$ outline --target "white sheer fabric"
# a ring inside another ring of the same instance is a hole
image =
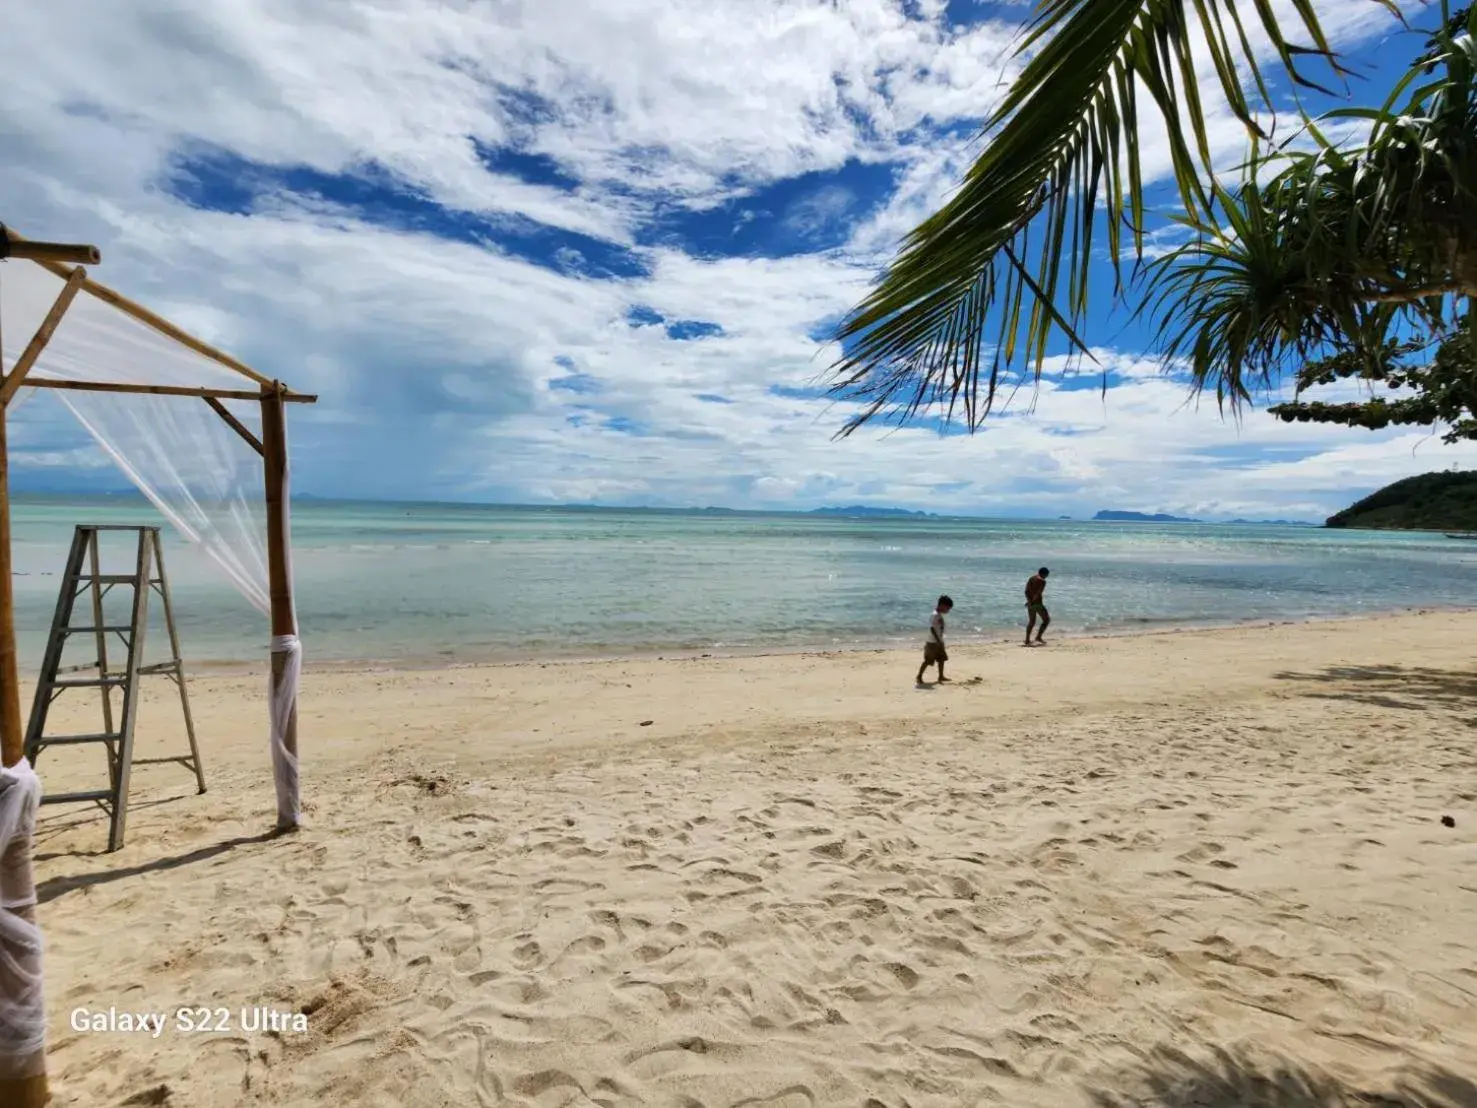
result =
[[[200,398],[59,390],[55,394],[117,465],[175,528],[210,557],[245,599],[265,615],[269,610],[265,548],[265,517],[261,457]],[[74,300],[26,379],[253,391],[257,386],[244,376],[196,352],[83,290]],[[5,369],[8,373],[63,288],[65,282],[33,262],[0,262],[0,335],[3,339]],[[259,439],[259,404],[227,401],[231,413]]]
[[[0,1079],[17,1080],[44,1072],[46,1025],[42,972],[43,940],[33,917],[37,901],[31,863],[35,817],[41,794],[41,782],[24,758],[12,767],[0,768]]]
[[[262,456],[199,397],[52,390],[115,464],[178,532],[208,556],[240,594],[265,617],[270,615]],[[82,288],[26,379],[254,391],[260,387],[246,376],[198,353]],[[5,372],[9,372],[64,287],[65,281],[29,260],[0,262],[0,344]],[[292,678],[271,686],[272,761],[278,797],[279,822],[299,815],[297,763],[282,746],[286,708],[296,701],[302,650],[293,636],[287,673]],[[260,403],[239,400],[221,403],[261,442]],[[39,390],[21,387],[16,399]]]
[[[292,721],[301,670],[301,647],[297,635],[273,636],[271,647],[273,653],[285,655],[282,665],[280,683],[274,673],[271,683],[271,750],[274,779],[277,784],[278,814],[278,828],[298,827],[302,821],[299,803],[299,765],[297,756],[288,750],[285,740]]]

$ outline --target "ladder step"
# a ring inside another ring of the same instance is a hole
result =
[[[178,659],[141,666],[137,672],[141,675],[155,675],[168,672],[178,672],[181,663]]]
[[[83,573],[78,576],[77,581],[90,584],[131,584],[136,585],[140,580],[137,575],[95,575]],[[148,583],[155,583],[151,578]]]
[[[66,679],[53,681],[48,684],[55,688],[92,688],[117,686],[125,684],[127,680],[126,675],[110,675],[105,677],[96,678]]]
[[[94,790],[88,791],[59,794],[43,794],[41,803],[70,803],[88,801],[114,800],[114,794],[112,790]]]
[[[64,634],[94,633],[131,633],[133,629],[131,625],[108,626],[74,626],[61,629]]]
[[[112,742],[121,741],[121,734],[115,733],[92,734],[42,737],[35,743],[39,747],[54,745],[72,745],[99,742]]]

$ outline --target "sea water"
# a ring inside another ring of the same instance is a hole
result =
[[[300,630],[309,662],[453,663],[525,658],[882,647],[921,644],[935,597],[952,594],[951,643],[1020,634],[1025,580],[1042,564],[1052,569],[1047,596],[1055,632],[1073,634],[1352,615],[1413,608],[1477,606],[1477,544],[1434,534],[1357,532],[1300,527],[699,513],[669,511],[299,502],[293,508],[294,569]],[[13,510],[17,635],[24,670],[38,668],[74,526],[80,523],[159,523],[142,500],[20,498]],[[267,645],[267,624],[200,554],[165,527],[165,557],[185,658],[198,662],[259,661]],[[115,557],[104,572],[129,572]]]

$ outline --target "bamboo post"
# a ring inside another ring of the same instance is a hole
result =
[[[271,629],[273,637],[296,635],[297,631],[290,559],[290,507],[289,496],[290,476],[285,423],[285,387],[274,381],[271,389],[264,389],[261,395],[261,422],[267,518],[267,542]],[[273,699],[275,703],[279,695],[289,657],[286,652],[274,650],[271,656]],[[283,738],[288,753],[297,758],[297,705],[293,702]],[[298,811],[298,796],[291,796],[291,808]],[[279,821],[279,830],[290,830]]]
[[[7,768],[14,765],[24,756],[24,732],[22,723],[14,617],[12,553],[8,480],[8,452],[6,438],[6,405],[0,405],[0,759]]]
[[[6,434],[6,407],[0,404],[0,759],[7,768],[16,765],[25,756],[14,620],[13,576]],[[8,1108],[42,1108],[50,1099],[43,1051],[39,1058],[0,1058],[0,1104]],[[4,858],[0,858],[0,904],[34,901],[34,880],[32,874],[32,843],[29,837],[17,837],[6,846]],[[36,924],[36,912],[34,902],[11,910],[27,923]],[[12,995],[19,990],[15,982],[0,978],[0,988]]]
[[[88,244],[70,244],[27,240],[0,224],[0,258],[10,257],[59,264],[64,263],[99,264],[101,259],[98,247]]]

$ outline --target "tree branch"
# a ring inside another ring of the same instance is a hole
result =
[[[1389,288],[1384,291],[1361,293],[1359,298],[1371,303],[1392,304],[1407,304],[1435,297],[1456,296],[1477,297],[1477,286],[1472,286],[1460,281],[1404,288]]]

